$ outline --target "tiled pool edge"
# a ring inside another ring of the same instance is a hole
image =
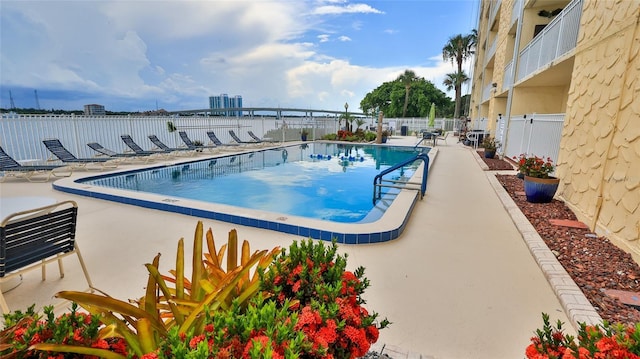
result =
[[[406,214],[399,225],[393,225],[389,228],[384,230],[360,233],[352,233],[345,231],[332,231],[310,226],[284,223],[269,220],[218,212],[212,210],[191,208],[169,202],[164,202],[132,198],[117,194],[98,192],[84,188],[78,181],[91,177],[97,177],[104,176],[104,174],[94,174],[74,179],[63,179],[56,181],[52,184],[53,189],[62,192],[146,208],[159,210],[203,218],[216,220],[239,225],[247,226],[328,241],[335,239],[340,244],[368,244],[384,242],[396,239],[402,234],[408,222],[416,203],[419,199],[419,193],[411,190],[404,190],[397,196],[406,201],[408,196],[410,201]],[[376,222],[359,224],[355,223],[351,225],[355,228],[375,227]],[[437,151],[432,149],[429,154],[429,169],[434,162]],[[421,171],[416,171],[411,180],[422,177]],[[400,198],[396,198],[387,212],[392,211]],[[335,222],[325,222],[329,228]],[[377,222],[384,221],[385,215]],[[63,185],[69,181],[71,185]]]
[[[561,304],[567,316],[571,319],[573,327],[578,331],[580,322],[589,325],[602,324],[602,318],[558,260],[534,228],[499,182],[494,172],[487,172],[486,176],[522,236],[530,252],[540,267]]]

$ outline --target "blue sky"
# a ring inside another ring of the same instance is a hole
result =
[[[41,109],[81,110],[84,104],[99,103],[111,111],[143,111],[163,108],[170,111],[208,108],[208,96],[225,93],[231,96],[242,95],[245,107],[286,107],[340,110],[348,102],[351,110],[356,110],[364,96],[384,82],[392,80],[409,68],[445,91],[442,80],[446,74],[454,71],[453,65],[442,60],[442,48],[451,36],[470,33],[477,23],[478,0],[349,1],[345,0],[248,0],[174,1],[170,0],[84,1],[23,1],[1,0],[0,5],[0,108],[10,108],[9,90],[17,107],[36,107],[35,94],[36,89]]]

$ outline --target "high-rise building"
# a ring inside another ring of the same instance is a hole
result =
[[[84,114],[87,115],[106,115],[105,107],[103,105],[95,104],[87,104],[89,105],[84,105]]]
[[[213,96],[209,97],[209,105],[210,109],[215,110],[237,108],[242,108],[242,96],[237,95],[231,98],[226,94],[222,94],[218,96]],[[233,110],[229,111],[211,111],[211,115],[236,116],[241,116],[243,115],[242,111],[236,111]]]
[[[563,119],[556,146],[558,152],[555,176],[560,179],[559,196],[591,230],[603,233],[635,254],[640,255],[640,123],[640,42],[637,37],[640,32],[640,8],[637,1],[560,0],[556,1],[522,0],[480,0],[477,43],[471,100],[471,117],[473,121],[502,118],[507,120],[503,132],[498,122],[489,121],[487,126],[491,133],[520,133],[524,136],[551,136],[540,132],[524,133],[513,119],[526,118],[526,122],[534,125],[541,116],[555,116]],[[531,148],[521,148],[520,152],[536,155]]]

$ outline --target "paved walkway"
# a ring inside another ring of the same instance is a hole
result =
[[[449,136],[446,145],[438,145],[436,158],[431,168],[426,197],[416,205],[405,232],[396,241],[371,245],[340,245],[341,251],[349,255],[348,267],[364,266],[371,285],[366,293],[367,307],[387,317],[393,324],[382,332],[377,347],[395,358],[467,359],[522,358],[534,330],[542,325],[541,312],[549,313],[554,321],[559,319],[568,324],[579,315],[590,315],[589,306],[575,299],[583,312],[571,312],[571,298],[559,289],[571,290],[571,281],[551,286],[545,275],[550,269],[543,271],[528,247],[535,235],[516,225],[523,218],[512,220],[511,212],[519,212],[513,204],[506,209],[495,181],[483,169],[473,150],[457,143],[457,138]],[[11,180],[0,184],[0,198],[12,196],[49,196],[58,199],[74,199],[80,206],[77,238],[95,285],[116,298],[124,299],[137,297],[143,293],[146,277],[144,265],[161,252],[161,272],[172,268],[177,240],[182,237],[189,240],[193,234],[197,218],[72,195],[54,191],[50,183],[40,184]],[[51,302],[51,294],[61,290],[82,290],[86,288],[76,260],[72,256],[65,261],[67,276],[57,279],[55,265],[49,269],[49,280],[41,283],[38,270],[25,275],[22,285],[6,294],[7,303],[14,309],[25,308],[34,302],[41,306]],[[209,220],[204,220],[205,228],[211,227],[218,241],[224,241],[230,229],[237,227],[240,239],[248,239],[253,249],[268,249],[277,245],[286,247],[299,237]],[[418,141],[415,137],[393,137],[389,144],[412,145]]]

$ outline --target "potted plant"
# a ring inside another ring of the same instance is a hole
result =
[[[381,143],[386,143],[388,138],[390,134],[388,130],[383,130],[381,134]]]
[[[551,158],[547,157],[546,159],[536,156],[528,156],[522,153],[519,157],[515,158],[518,168],[519,173],[524,177],[524,187],[527,201],[533,203],[547,203],[552,201],[559,184],[559,179],[550,175],[555,169]]]
[[[305,128],[304,127],[301,131],[301,140],[303,141],[307,141],[307,138],[309,134],[309,131]]]
[[[499,147],[499,142],[494,139],[496,138],[489,136],[488,136],[483,139],[482,144],[483,149],[484,147],[484,154],[485,158],[494,158],[496,154],[497,147]]]

